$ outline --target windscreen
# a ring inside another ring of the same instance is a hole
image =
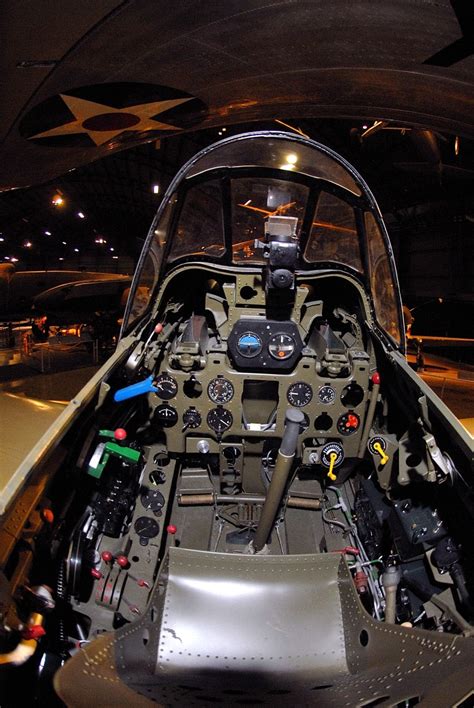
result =
[[[270,216],[280,215],[297,218],[296,238],[299,238],[303,220],[307,207],[309,191],[308,187],[298,183],[275,179],[251,177],[253,178],[232,179],[231,184],[232,214],[232,257],[234,262],[248,261],[261,263],[265,261],[263,253],[264,229],[265,220]]]
[[[177,175],[165,196],[147,240],[134,281],[124,325],[125,329],[148,310],[162,280],[169,270],[189,261],[216,263],[230,267],[265,266],[265,224],[270,217],[292,218],[293,238],[299,242],[296,270],[312,270],[342,267],[360,275],[371,288],[375,311],[380,325],[397,341],[401,341],[398,287],[390,253],[373,198],[363,181],[348,163],[327,148],[297,136],[272,132],[234,136],[204,150],[187,164]]]
[[[243,136],[227,143],[223,143],[219,151],[210,151],[194,162],[187,174],[187,178],[191,178],[199,174],[221,167],[251,167],[283,170],[288,172],[299,173],[311,177],[325,180],[343,188],[358,196],[363,193],[350,172],[325,151],[317,147],[287,139],[274,137],[268,134],[266,136],[248,137],[244,141]]]

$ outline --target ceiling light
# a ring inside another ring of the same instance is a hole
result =
[[[52,200],[52,204],[59,207],[64,205],[64,200],[62,196],[57,194],[57,195],[54,196]]]
[[[362,127],[363,130],[367,130],[368,129],[368,125],[366,124],[365,123]]]
[[[18,262],[18,258],[14,257],[12,257],[10,258],[11,262]]]
[[[154,184],[153,187],[153,192],[154,194],[158,194],[159,192],[159,186],[158,184]]]
[[[62,241],[63,246],[64,245],[67,245],[67,242],[66,241]]]
[[[26,241],[23,243],[23,247],[27,248],[31,248],[33,244],[32,243],[31,241]]]
[[[5,260],[10,260],[10,257],[9,256],[5,256],[4,259]]]
[[[112,247],[110,247],[110,251],[113,252],[115,249]]]
[[[112,256],[113,259],[117,259],[120,258],[116,255]]]
[[[5,239],[2,237],[0,237],[0,242],[4,242]]]
[[[44,230],[44,234],[48,236],[51,236],[52,235],[50,231],[46,230],[45,232]]]
[[[78,248],[74,248],[74,252],[77,252],[78,254],[79,250]]]
[[[64,258],[63,257],[59,257],[58,261],[59,260],[60,261],[64,261]]]
[[[78,217],[82,219],[86,218],[85,217],[84,213],[81,211],[80,210],[77,214]]]

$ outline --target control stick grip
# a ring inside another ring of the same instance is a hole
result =
[[[285,421],[285,430],[280,448],[280,452],[287,457],[293,456],[295,454],[298,436],[300,433],[300,427],[304,421],[304,414],[299,410],[294,408],[290,408],[286,410]]]

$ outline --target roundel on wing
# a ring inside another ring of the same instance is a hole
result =
[[[72,89],[47,99],[29,111],[20,123],[19,130],[23,137],[36,144],[57,147],[97,147],[112,141],[122,143],[143,138],[159,138],[167,134],[195,127],[207,116],[208,109],[203,101],[185,92],[166,86],[143,83],[119,82],[120,83],[99,84]]]

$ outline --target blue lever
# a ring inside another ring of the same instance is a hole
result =
[[[144,394],[157,391],[153,384],[153,374],[146,379],[123,388],[115,392],[114,397],[114,401],[119,402]]]

